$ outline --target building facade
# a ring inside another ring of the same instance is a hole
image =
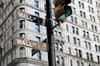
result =
[[[42,1],[36,0],[0,0],[2,5],[0,9],[1,10],[0,17],[0,48],[1,48],[0,55],[0,66],[47,66],[48,64],[47,46],[46,41],[46,27],[44,26],[45,18],[45,0],[40,0]]]
[[[0,66],[48,66],[48,57],[47,48],[46,37],[47,39],[46,33],[45,20],[46,12],[45,10],[46,4],[45,0],[0,0]],[[55,44],[56,63],[57,66],[100,66],[100,23],[100,1],[98,0],[72,0],[72,3],[70,4],[72,7],[73,14],[69,17],[65,19],[64,23],[59,26],[54,30]]]
[[[64,44],[61,45],[61,44],[57,44],[57,50],[58,50],[56,60],[57,58],[57,64],[60,64],[60,66],[67,66],[65,65],[70,66],[100,66],[100,49],[99,51],[100,47],[100,16],[99,18],[100,12],[99,14],[100,10],[100,1],[98,0],[72,0],[72,3],[70,4],[72,7],[73,13],[70,17],[66,18],[64,24],[61,25],[62,29],[61,31],[63,36],[64,36]],[[62,49],[58,49],[59,48],[64,48]],[[57,33],[61,35],[59,32]],[[59,43],[59,41],[57,42]]]

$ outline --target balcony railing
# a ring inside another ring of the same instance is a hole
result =
[[[43,60],[39,61],[35,60],[31,58],[27,58],[23,57],[25,58],[17,58],[15,59],[9,64],[6,66],[16,66],[18,64],[22,63],[35,64],[41,66],[39,65],[43,66],[47,66],[48,64],[48,62],[42,61]]]
[[[35,49],[43,50],[46,51],[47,49],[47,43],[37,42],[39,41],[34,41],[23,38],[17,38],[16,41],[16,45],[19,45],[31,47]]]

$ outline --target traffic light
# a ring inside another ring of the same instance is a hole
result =
[[[72,11],[71,6],[68,6],[69,3],[71,3],[71,0],[55,0],[55,15],[56,19],[62,20],[63,22],[64,19],[72,14]]]

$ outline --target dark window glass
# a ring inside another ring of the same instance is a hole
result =
[[[25,37],[25,33],[21,33],[18,35],[22,38],[24,38]]]
[[[20,20],[20,24],[19,27],[21,28],[25,28],[25,20]]]

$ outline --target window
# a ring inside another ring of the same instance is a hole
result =
[[[99,51],[100,53],[100,46],[98,46]]]
[[[79,35],[79,30],[80,29],[76,28],[76,34]]]
[[[84,9],[84,3],[83,3],[79,1],[79,7],[83,9]]]
[[[97,27],[96,25],[94,31],[97,32],[98,30],[97,31]]]
[[[91,38],[89,36],[89,32],[87,32],[87,38]]]
[[[89,39],[90,41],[90,35],[88,31],[83,30],[83,38]]]
[[[87,54],[87,60],[93,61],[93,54],[92,53],[88,53],[87,51],[86,56]]]
[[[72,26],[73,33],[75,33],[75,28],[76,27]]]
[[[61,57],[61,62],[62,66],[64,66],[64,57]]]
[[[91,50],[91,44],[92,43],[88,42],[89,49]]]
[[[76,55],[78,58],[78,49],[75,49]]]
[[[87,54],[87,60],[89,60],[89,53],[87,51],[86,56]]]
[[[78,21],[76,20],[78,20],[77,17],[71,16],[71,22],[75,24],[77,24]]]
[[[23,8],[22,6],[20,9],[20,12],[24,12],[25,10],[24,6]]]
[[[39,8],[39,1],[38,0],[34,0],[34,4],[35,8]]]
[[[22,38],[25,38],[25,33],[21,33],[18,35]]]
[[[71,36],[67,35],[67,42],[70,42],[70,37]]]
[[[74,34],[79,35],[79,29],[76,27],[72,26],[72,31]]]
[[[40,32],[40,25],[37,23],[35,23],[35,28],[36,32]]]
[[[18,26],[22,29],[23,28],[25,28],[25,20],[20,20],[20,25]]]
[[[91,27],[92,31],[97,32],[97,26],[93,25],[91,25]]]
[[[94,16],[92,16],[93,20],[94,23],[96,21]]]
[[[86,12],[83,12],[83,17],[86,18]]]
[[[13,48],[14,45],[14,40],[12,38],[11,42]]]
[[[90,53],[90,58],[92,62],[93,60],[93,54]]]
[[[89,15],[91,21],[94,22],[96,21],[94,16],[93,15]]]
[[[62,33],[60,32],[58,32],[59,36],[62,37]]]
[[[88,6],[88,8],[89,12],[94,13],[94,8],[90,6]]]
[[[70,62],[70,66],[73,66],[73,63],[71,59]]]
[[[13,26],[11,27],[12,33],[15,31],[15,26]]]
[[[22,3],[26,0],[20,0],[20,3]]]
[[[60,51],[63,52],[63,45],[61,43],[59,46]]]
[[[94,25],[91,25],[91,28],[93,32],[94,30]]]
[[[59,45],[59,49],[62,53],[63,51],[63,44],[65,43],[61,42],[57,45]]]
[[[86,12],[80,11],[80,16],[84,18],[86,18]]]
[[[75,49],[76,55],[78,57],[82,58],[82,51],[79,49]]]
[[[84,66],[84,64],[85,63],[81,62],[81,66]]]
[[[96,41],[96,36],[97,35],[93,34],[93,40]]]
[[[80,11],[80,15],[82,18],[83,14],[82,16],[82,11]]]
[[[69,27],[67,23],[66,25],[66,27],[67,33],[69,31]]]
[[[90,4],[94,3],[91,1],[93,0],[91,0],[86,1]]]
[[[94,13],[94,8],[91,8],[91,12]]]
[[[88,6],[89,12],[91,12],[91,8],[92,7]]]
[[[81,46],[81,42],[79,38],[77,38],[77,42],[78,46]]]
[[[78,60],[77,62],[77,66],[80,66],[80,62]]]
[[[79,57],[82,57],[82,52],[83,51],[79,50]]]
[[[76,8],[74,6],[73,9],[72,9],[74,14],[76,14]]]
[[[55,47],[57,51],[58,49],[58,42],[56,42]]]
[[[56,40],[56,45],[55,43],[56,46],[56,50],[59,51],[63,52],[63,46],[64,42],[62,41]]]
[[[77,44],[76,39],[76,37],[73,37],[74,44]]]
[[[73,41],[75,45],[80,46],[81,44],[81,42],[79,38],[73,37]]]
[[[56,37],[58,35],[56,29],[55,32]]]
[[[100,8],[100,3],[98,2],[96,2],[96,7]]]
[[[100,52],[100,46],[99,45],[95,45],[95,50],[96,52]]]
[[[75,20],[75,24],[77,24],[78,20],[77,22],[77,17],[74,17]]]
[[[95,49],[97,53],[98,50],[97,45],[95,45]]]
[[[97,42],[100,42],[99,35],[93,34],[93,40]]]
[[[74,17],[72,15],[71,17],[71,22],[75,21],[74,20]]]
[[[98,63],[100,63],[100,56],[97,56]]]
[[[69,54],[73,54],[71,52],[71,48],[68,48],[69,52]]]
[[[32,58],[36,60],[41,60],[41,54],[40,50],[36,49],[32,49]]]
[[[91,66],[91,64],[88,64],[88,66]]]
[[[56,56],[56,63],[59,64],[60,64],[59,60],[60,60],[59,56]]]
[[[81,21],[83,28],[86,28],[87,30],[88,26],[87,22],[86,22],[82,20]]]
[[[24,47],[20,47],[20,51],[19,49],[20,53],[20,57],[25,57],[25,52],[26,52]]]
[[[36,26],[35,29],[36,27],[37,32],[40,32],[40,25],[41,21],[39,15],[39,13],[37,12],[35,12],[36,20],[34,21]]]

